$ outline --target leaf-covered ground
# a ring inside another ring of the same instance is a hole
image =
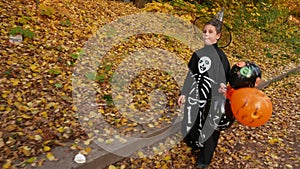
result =
[[[229,169],[235,168],[242,169],[248,168],[250,169],[255,168],[259,169],[268,168],[276,168],[295,169],[300,167],[300,160],[299,156],[300,148],[299,146],[300,140],[298,136],[300,127],[299,124],[299,102],[300,86],[299,81],[300,73],[290,75],[290,76],[267,87],[264,91],[271,99],[273,103],[273,114],[269,121],[264,125],[257,128],[252,128],[246,127],[236,122],[227,130],[221,133],[221,137],[211,164],[209,168],[214,169],[220,168]],[[161,155],[154,156],[153,158],[146,158],[137,160],[128,158],[122,161],[108,167],[109,168],[119,167],[122,168],[174,168],[178,169],[183,168],[190,169],[194,168],[197,157],[197,153],[193,153],[183,142],[175,147],[166,152]]]
[[[64,142],[71,141],[75,142],[70,149],[79,149],[75,143],[87,141],[91,135],[83,131],[77,118],[76,109],[72,101],[72,75],[74,67],[85,42],[99,29],[104,25],[120,17],[144,11],[157,11],[170,13],[189,21],[193,19],[198,11],[195,6],[187,3],[179,7],[175,5],[156,3],[147,5],[145,9],[137,9],[130,3],[100,0],[96,1],[62,0],[49,1],[15,0],[11,1],[0,1],[1,13],[0,34],[1,38],[0,59],[0,164],[1,168],[21,168],[27,165],[42,165],[45,160],[53,161],[58,160],[50,151],[54,146],[65,146]],[[223,134],[211,167],[216,168],[246,168],[298,168],[300,163],[299,154],[299,91],[299,73],[273,84],[264,90],[272,100],[274,108],[273,116],[267,124],[261,127],[253,129],[235,123],[233,127]],[[261,35],[254,29],[241,28],[241,31],[234,33],[233,43],[228,47],[224,49],[232,64],[243,59],[254,60],[263,69],[263,79],[267,80],[299,65],[300,57],[283,43],[274,44],[263,41]],[[111,92],[107,79],[111,78],[117,64],[121,62],[124,55],[133,52],[135,48],[144,49],[155,47],[168,50],[175,53],[187,61],[191,55],[191,51],[179,42],[164,36],[148,34],[130,37],[125,43],[118,45],[110,51],[106,58],[109,64],[103,69],[99,69],[99,78],[97,83],[106,90],[99,90],[97,94],[100,103],[104,102],[109,105]],[[126,159],[114,165],[121,168],[154,168],[193,168],[196,155],[191,153],[183,143],[165,153],[152,159]],[[139,92],[134,99],[137,108],[142,110],[147,108],[148,102],[145,93],[155,87],[161,87],[168,92],[168,106],[174,106],[179,89],[168,75],[158,71],[140,72],[141,78],[135,80],[130,87]],[[172,118],[169,112],[160,112],[165,117],[147,126],[139,125],[120,116],[113,106],[108,106],[104,111],[100,111],[106,117],[106,121],[118,128],[124,129],[125,134],[144,133],[169,124]],[[24,40],[20,43],[10,43],[10,34],[22,33]],[[47,154],[47,159],[37,159],[40,154]],[[84,153],[88,154],[91,150],[87,148]],[[209,12],[204,7],[201,12]],[[294,33],[299,36],[299,31]]]
[[[85,41],[103,25],[114,20],[118,17],[134,13],[138,11],[133,5],[111,1],[42,1],[38,9],[34,0],[16,0],[14,1],[1,1],[1,18],[0,81],[0,109],[1,113],[0,120],[1,129],[0,134],[0,146],[1,150],[0,157],[1,168],[20,167],[25,163],[36,163],[36,156],[42,153],[47,153],[50,161],[55,159],[51,153],[52,146],[62,145],[67,139],[81,139],[87,136],[81,129],[72,102],[72,89],[71,78],[76,58]],[[34,37],[25,37],[22,43],[12,44],[9,41],[9,35],[11,30],[17,26],[21,27],[34,33]]]

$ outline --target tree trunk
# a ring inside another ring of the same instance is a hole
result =
[[[147,0],[134,0],[134,5],[138,8],[144,8],[146,3],[147,3]]]

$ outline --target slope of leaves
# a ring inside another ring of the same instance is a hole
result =
[[[78,54],[83,46],[85,41],[102,26],[118,17],[138,12],[132,5],[110,1],[42,1],[38,4],[31,0],[15,0],[13,1],[1,1],[1,24],[0,75],[0,109],[1,113],[0,120],[1,131],[0,148],[0,164],[1,168],[21,167],[22,162],[31,163],[36,163],[35,158],[38,154],[49,152],[54,145],[63,145],[65,140],[86,137],[81,129],[77,120],[72,100],[72,90],[71,79],[74,63]],[[22,43],[11,44],[9,41],[9,32],[17,26],[35,33],[32,38],[25,37]],[[49,155],[49,160],[56,159]]]

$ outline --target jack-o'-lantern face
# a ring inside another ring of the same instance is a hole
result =
[[[271,116],[272,114],[272,104],[270,99],[261,91],[255,88],[240,88],[242,89],[237,89],[233,94],[231,98],[231,105],[232,111],[237,121],[238,121],[242,124],[247,126],[256,127],[260,126],[266,123]]]
[[[198,63],[198,68],[200,73],[203,73],[209,70],[211,66],[211,59],[209,57],[205,56],[204,56],[202,57],[201,57]]]

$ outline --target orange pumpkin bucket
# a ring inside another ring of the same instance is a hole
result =
[[[272,104],[270,99],[266,94],[259,90],[255,88],[241,88],[234,91],[230,99],[231,101],[231,106],[234,117],[235,116],[236,120],[240,122],[241,124],[252,127],[256,127],[260,126],[264,124],[268,121],[272,114]]]

